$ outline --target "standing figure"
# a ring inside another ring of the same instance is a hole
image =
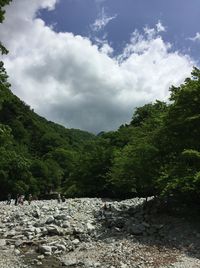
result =
[[[24,195],[20,195],[18,199],[18,204],[19,204],[23,205],[24,203]]]
[[[9,193],[7,197],[7,204],[10,205],[11,203],[11,194]]]
[[[57,198],[58,203],[61,203],[61,197],[60,193],[58,193]]]
[[[25,196],[23,194],[21,197],[21,205],[25,204],[24,203]]]
[[[31,203],[32,199],[32,195],[30,194],[29,193],[28,200],[29,206]]]
[[[15,200],[15,206],[19,205],[18,204],[19,198],[19,194],[17,194]]]
[[[65,202],[65,196],[63,194],[61,197],[62,202]]]

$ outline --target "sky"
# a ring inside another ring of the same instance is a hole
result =
[[[120,125],[130,122],[135,108],[156,100],[168,101],[170,85],[179,86],[190,74],[193,66],[199,66],[200,32],[200,0],[194,0],[189,1],[183,0],[66,0],[14,0],[6,9],[6,19],[0,27],[0,39],[9,50],[9,54],[3,57],[12,87],[13,92],[34,109],[34,111],[50,120],[61,124],[69,128],[76,128],[85,130],[95,133],[117,129]]]

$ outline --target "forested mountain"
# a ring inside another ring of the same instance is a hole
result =
[[[0,199],[5,198],[9,192],[13,195],[30,193],[42,196],[49,191],[60,191],[69,197],[86,196],[101,196],[123,198],[138,196],[158,195],[163,196],[173,195],[184,200],[199,199],[200,190],[200,69],[194,68],[191,77],[186,79],[184,83],[178,87],[171,87],[170,104],[158,101],[137,108],[134,113],[130,124],[122,125],[117,131],[101,132],[98,136],[79,130],[67,129],[57,124],[50,122],[36,114],[33,110],[11,92],[3,62],[0,62]],[[2,7],[10,1],[1,1],[0,6],[0,22],[2,22],[4,14]],[[7,51],[1,44],[0,51],[4,55]]]
[[[86,141],[95,139],[94,135],[80,130],[68,129],[47,120],[39,116],[35,113],[23,102],[19,98],[12,94],[7,85],[3,88],[1,84],[0,99],[0,143],[1,147],[0,174],[1,194],[3,195],[9,192],[33,192],[36,194],[43,193],[60,187],[67,177],[69,173],[75,156]]]

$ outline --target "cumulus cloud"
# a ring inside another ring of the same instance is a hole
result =
[[[105,12],[104,8],[102,8],[102,10],[98,17],[95,21],[91,26],[92,30],[96,32],[97,32],[105,28],[110,21],[114,20],[117,16],[117,14],[116,14],[113,16],[108,16]]]
[[[157,99],[166,100],[169,95],[168,89],[172,84],[177,85],[183,81],[190,73],[193,63],[189,57],[170,50],[171,45],[164,42],[156,27],[154,34],[150,34],[147,29],[142,33],[135,31],[132,35],[130,41],[125,47],[123,53],[114,58],[109,55],[113,49],[109,46],[100,47],[94,44],[87,38],[69,33],[58,33],[46,25],[43,20],[37,18],[37,12],[42,8],[54,9],[57,0],[14,0],[8,8],[5,23],[0,26],[1,39],[11,52],[4,60],[12,85],[13,92],[34,108],[36,112],[50,120],[60,123],[68,127],[79,128],[95,132],[115,129],[123,123],[128,122],[131,118],[134,108]]]
[[[195,42],[196,41],[200,41],[200,33],[198,31],[195,36],[190,38],[187,38],[190,40]]]

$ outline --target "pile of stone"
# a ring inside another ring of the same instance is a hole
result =
[[[166,226],[158,223],[155,216],[155,206],[151,207],[151,200],[147,203],[145,199],[137,198],[121,201],[107,201],[96,198],[91,199],[87,198],[82,198],[78,199],[67,199],[64,203],[59,203],[55,200],[45,201],[34,201],[29,205],[25,203],[23,206],[7,205],[3,202],[0,202],[0,252],[5,251],[12,250],[16,256],[22,256],[27,249],[35,253],[33,267],[41,265],[48,268],[48,265],[44,266],[44,264],[49,258],[58,258],[63,267],[99,267],[103,268],[134,267],[158,267],[156,254],[160,255],[160,250],[155,247],[148,247],[146,242],[151,238],[160,240],[165,236]],[[162,263],[176,260],[177,251],[173,249],[173,251],[163,250],[162,256],[164,256],[158,260]]]
[[[154,219],[156,212],[155,206],[153,209],[146,201],[147,200],[141,199],[136,198],[134,199],[128,200],[120,202],[113,202],[107,210],[103,212],[102,217],[97,218],[104,224],[104,226],[108,228],[117,230],[134,235],[151,235],[158,236],[162,237],[163,233],[163,229],[164,225],[162,224],[157,224]],[[149,198],[149,201],[152,201],[152,198]]]
[[[18,249],[25,244],[35,246],[40,253],[46,255],[59,254],[73,250],[78,246],[80,242],[87,241],[91,241],[105,234],[107,230],[113,229],[113,231],[127,232],[136,235],[140,235],[153,232],[158,230],[161,226],[150,226],[150,224],[144,221],[145,213],[143,209],[144,199],[132,199],[120,202],[105,202],[100,199],[91,199],[83,198],[81,199],[69,199],[65,202],[60,204],[56,200],[46,201],[35,201],[30,205],[26,204],[22,206],[6,205],[2,202],[0,204],[1,213],[0,220],[0,247],[8,245]]]
[[[72,250],[79,242],[75,235],[79,235],[83,238],[88,239],[92,236],[92,232],[95,231],[95,226],[94,209],[98,210],[101,204],[100,200],[94,200],[93,204],[86,199],[78,200],[80,199],[73,199],[66,202],[67,203],[58,204],[56,200],[50,201],[35,201],[30,205],[26,204],[22,206],[7,206],[2,203],[0,205],[1,212],[0,221],[0,235],[1,239],[0,246],[6,246],[6,244],[12,245],[18,248],[19,247],[24,244],[39,244],[39,250],[46,255],[63,251]]]

